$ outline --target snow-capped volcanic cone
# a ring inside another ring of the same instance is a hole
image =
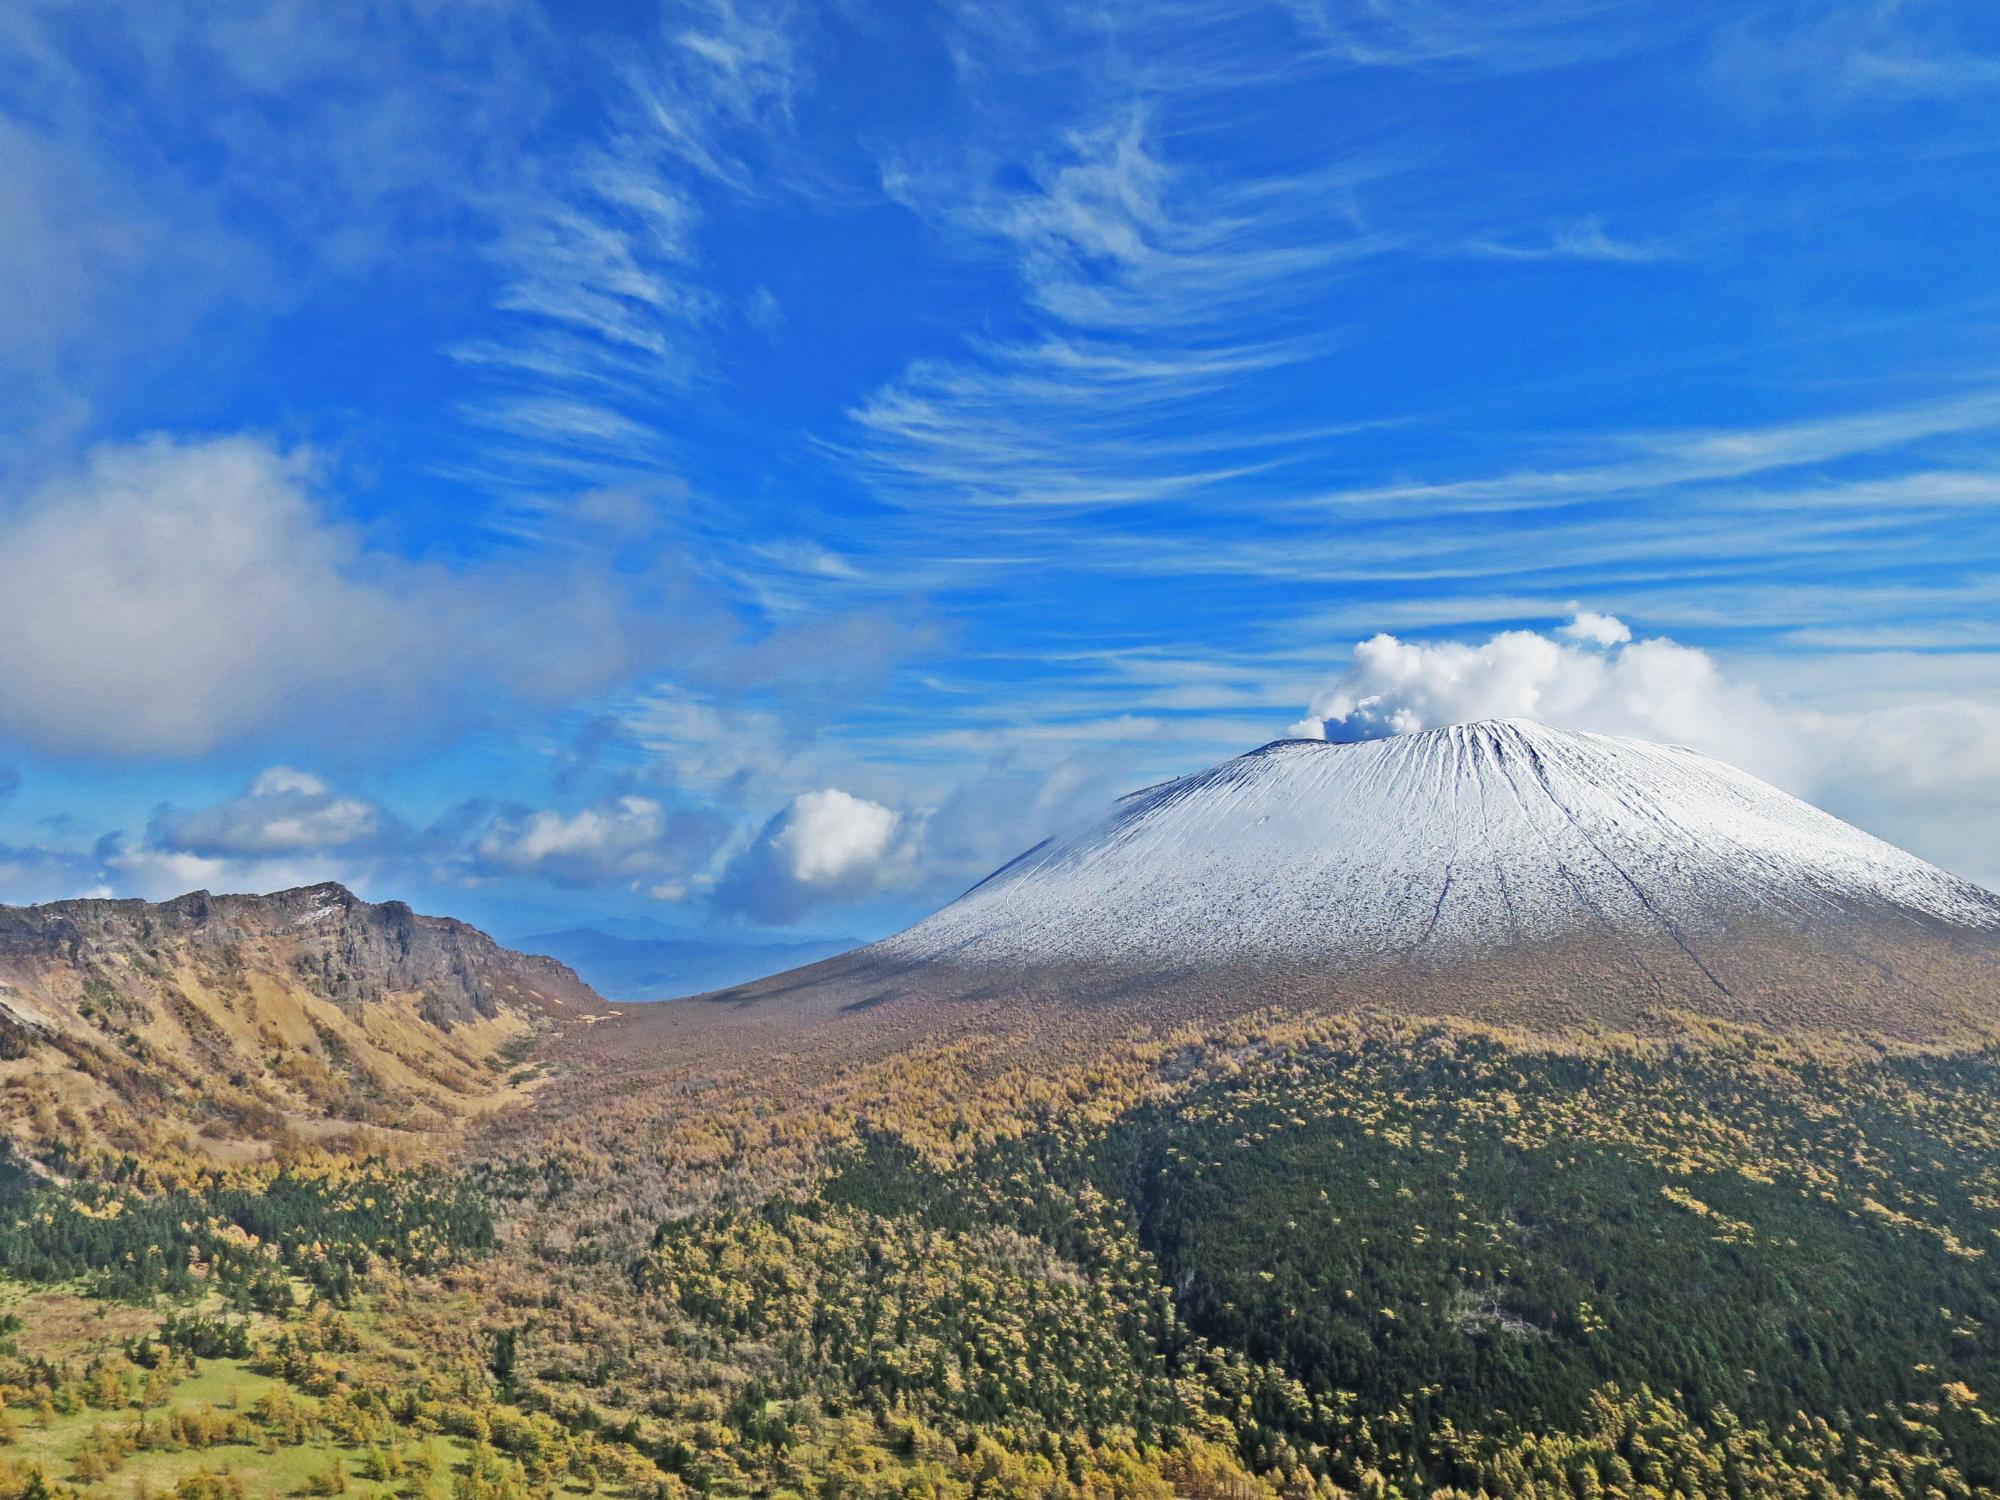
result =
[[[1126,797],[1090,827],[1032,849],[930,918],[877,946],[881,956],[981,964],[1109,961],[1169,967],[1274,960],[1288,965],[1456,956],[1591,934],[1676,945],[1756,919],[1789,927],[1873,915],[1925,926],[2000,927],[2000,898],[1860,831],[1728,765],[1686,748],[1558,730],[1511,718],[1351,744],[1291,739]]]
[[[1201,1008],[1285,1000],[1464,1013],[1547,1030],[1698,1015],[1783,1028],[1811,1026],[1927,1040],[2000,1029],[2000,897],[1862,832],[1734,768],[1686,748],[1553,729],[1515,718],[1358,743],[1287,740],[1125,798],[1092,824],[1037,846],[928,919],[866,950],[717,997],[838,1000],[848,1008],[897,1000],[1031,998]]]

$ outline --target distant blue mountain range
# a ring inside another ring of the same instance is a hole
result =
[[[636,935],[641,923],[606,922],[626,930],[621,933],[594,928],[574,928],[532,934],[510,939],[510,945],[524,952],[544,954],[568,965],[607,1000],[634,1002],[676,998],[734,985],[817,961],[860,945],[857,939],[843,937],[785,941],[748,939],[736,942],[672,935]]]

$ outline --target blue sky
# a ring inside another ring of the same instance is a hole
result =
[[[1109,795],[1290,733],[1378,733],[1497,711],[1699,744],[1971,877],[2000,882],[2000,13],[1971,3],[1293,0],[1264,7],[1162,0],[1103,6],[430,3],[23,4],[0,16],[0,900],[274,886],[330,877],[517,932],[616,915],[701,931],[884,932]]]

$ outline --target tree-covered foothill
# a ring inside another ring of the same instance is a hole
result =
[[[218,1290],[237,1307],[272,1312],[292,1305],[297,1277],[328,1301],[345,1305],[376,1261],[411,1270],[437,1269],[494,1247],[494,1226],[489,1203],[460,1177],[442,1171],[397,1169],[366,1161],[333,1171],[278,1171],[252,1181],[216,1171],[163,1191],[147,1192],[114,1181],[45,1186],[8,1155],[0,1155],[0,1265],[18,1279],[44,1282],[80,1279],[101,1295],[129,1298]]]
[[[960,1161],[924,1157],[889,1131],[867,1136],[807,1195],[663,1224],[633,1281],[685,1319],[684,1348],[749,1369],[753,1382],[722,1415],[743,1454],[776,1453],[831,1410],[908,1423],[963,1460],[988,1440],[1017,1453],[1069,1453],[1074,1478],[1125,1454],[1164,1474],[1177,1454],[1217,1440],[1259,1480],[1294,1492],[1552,1494],[1969,1494],[2000,1481],[2000,1138],[2000,1065],[1992,1055],[1872,1057],[1738,1036],[1693,1046],[1520,1047],[1483,1033],[1324,1022],[1243,1047],[1195,1046],[1169,1064],[1183,1079],[1109,1121],[1017,1131]]]
[[[1333,1500],[1401,1497],[1971,1500],[2000,1490],[2000,1051],[1936,1052],[1709,1028],[1673,1041],[1601,1034],[1558,1042],[1457,1023],[1262,1013],[1110,1048],[1077,1032],[1057,1046],[999,1032],[839,1061],[780,1099],[714,1093],[761,1072],[607,1095],[597,1110],[514,1120],[464,1173],[349,1157],[190,1174],[142,1164],[66,1185],[0,1164],[0,1253],[11,1272],[144,1302],[101,1355],[54,1359],[33,1316],[0,1366],[6,1421],[39,1431],[42,1407],[139,1413],[63,1441],[68,1480],[117,1471],[125,1445],[175,1444],[277,1463],[302,1440],[341,1450],[283,1492],[486,1496],[777,1497],[828,1500]],[[285,1401],[170,1413],[165,1392],[214,1360],[283,1386]],[[407,1431],[457,1445],[441,1468],[406,1451]]]

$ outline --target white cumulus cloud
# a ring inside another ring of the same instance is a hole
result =
[[[1569,622],[1558,629],[1559,633],[1570,640],[1608,648],[1629,642],[1632,638],[1632,631],[1623,621],[1614,616],[1585,609],[1577,609]]]
[[[816,906],[859,899],[905,876],[912,851],[898,836],[904,821],[898,811],[838,789],[828,788],[800,794],[764,826],[752,843],[729,863],[715,892],[718,906],[758,920],[779,923],[794,921]]]
[[[873,868],[882,858],[901,818],[890,809],[835,788],[802,794],[793,801],[771,841],[791,878],[806,884],[826,884],[847,879],[860,870]]]
[[[249,857],[354,848],[375,843],[385,831],[386,819],[375,805],[360,798],[339,794],[316,776],[287,767],[274,767],[258,775],[244,794],[209,807],[186,811],[166,806],[154,814],[147,839],[156,848],[209,857]]]
[[[1632,642],[1630,630],[1613,616],[1581,612],[1555,636],[1525,629],[1500,632],[1483,643],[1412,642],[1381,633],[1355,646],[1348,670],[1313,699],[1301,732],[1345,739],[1414,732],[1451,723],[1519,716],[1569,727],[1702,744],[1746,764],[1761,763],[1767,771],[1781,769],[1771,752],[1781,739],[1777,712],[1753,689],[1729,683],[1709,653],[1662,638]]]
[[[634,583],[579,559],[448,569],[413,563],[373,547],[332,513],[316,490],[311,458],[241,435],[185,442],[163,437],[99,448],[78,471],[21,497],[0,496],[0,732],[57,753],[196,755],[233,740],[278,741],[295,730],[356,742],[418,734],[493,712],[495,700],[564,701],[630,676],[667,637],[673,622],[655,608],[638,608]]]
[[[187,808],[165,803],[156,809],[139,841],[107,835],[93,858],[102,861],[97,877],[120,890],[156,900],[199,888],[227,892],[264,892],[333,880],[364,889],[410,846],[411,834],[393,815],[369,800],[337,790],[315,774],[278,765],[259,773],[240,794],[206,806]],[[74,871],[68,884],[43,888],[50,894],[74,894],[84,888]]]
[[[648,797],[629,794],[566,813],[552,809],[508,809],[494,815],[472,842],[474,870],[485,875],[528,875],[564,887],[583,888],[625,883],[663,891],[678,889],[687,875],[705,862],[719,843],[723,824],[714,814],[666,806]]]

